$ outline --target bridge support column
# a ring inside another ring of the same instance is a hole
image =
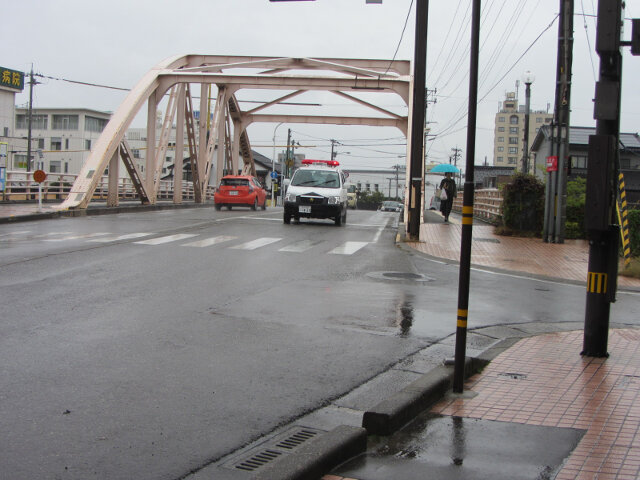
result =
[[[155,204],[156,202],[153,185],[154,185],[156,141],[156,127],[157,105],[156,90],[149,95],[148,101],[147,124],[147,145],[145,169],[145,188],[149,195],[150,204]]]
[[[108,183],[107,206],[114,207],[119,205],[118,185],[119,175],[119,165],[120,163],[119,148],[115,150],[115,151],[109,163],[108,179]]]
[[[183,199],[182,189],[183,169],[184,145],[184,132],[185,120],[186,98],[186,90],[185,85],[180,85],[178,93],[176,127],[176,132],[175,155],[173,175],[173,204],[181,204]]]

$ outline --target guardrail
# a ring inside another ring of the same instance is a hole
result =
[[[474,217],[481,219],[489,223],[496,224],[500,223],[502,218],[501,207],[502,209],[502,198],[500,190],[493,188],[488,189],[483,189],[475,190],[474,195]],[[459,213],[462,213],[463,197],[461,190],[454,200],[452,210]]]
[[[37,200],[38,196],[39,184],[33,180],[33,174],[22,171],[7,171],[5,190],[1,196],[3,201],[18,201]],[[65,199],[78,175],[47,173],[47,178],[42,184],[42,201],[59,200]],[[119,200],[136,200],[138,196],[133,184],[129,178],[120,178],[118,182]],[[169,200],[173,198],[173,180],[168,180],[160,181],[157,200]],[[102,176],[93,196],[93,200],[106,200],[108,192],[108,176]],[[193,182],[188,181],[182,181],[182,195],[184,200],[194,200]],[[212,199],[216,188],[212,186],[207,186],[206,199]]]

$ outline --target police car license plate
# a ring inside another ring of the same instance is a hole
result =
[[[299,206],[299,213],[311,213],[311,206]]]

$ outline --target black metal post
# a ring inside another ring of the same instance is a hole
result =
[[[463,390],[466,349],[467,326],[470,274],[474,193],[474,174],[476,131],[478,75],[481,0],[474,0],[472,10],[469,93],[465,180],[463,198],[461,244],[458,296],[458,303],[456,337],[453,387],[453,391],[461,394]]]
[[[428,0],[417,0],[414,57],[414,79],[412,103],[411,143],[410,148],[409,193],[408,216],[408,236],[413,239],[419,240],[421,205],[421,193],[423,178],[423,132],[425,117],[426,55],[427,48]]]
[[[582,355],[597,357],[607,357],[610,303],[614,301],[617,284],[618,260],[618,229],[615,218],[615,210],[618,170],[622,59],[620,47],[622,0],[600,0],[598,4],[598,20],[596,38],[596,51],[600,58],[599,80],[596,84],[594,115],[596,122],[596,134],[589,137],[589,146],[586,209],[585,221],[589,239],[589,257],[583,350]]]

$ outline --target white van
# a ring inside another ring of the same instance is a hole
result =
[[[302,218],[312,218],[333,219],[337,227],[346,223],[348,197],[346,183],[346,176],[339,166],[339,162],[327,160],[314,160],[306,159],[302,161],[302,166],[294,173],[286,192],[284,204],[284,223],[288,225],[293,217],[296,221]]]

